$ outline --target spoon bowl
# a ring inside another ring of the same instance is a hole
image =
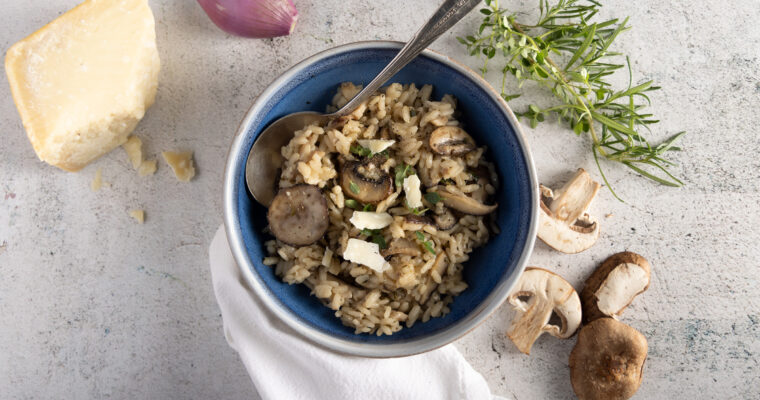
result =
[[[331,116],[311,111],[304,111],[287,115],[276,120],[265,129],[251,148],[246,162],[245,175],[247,187],[257,202],[267,207],[271,204],[277,190],[278,179],[281,167],[284,161],[280,151],[294,136],[294,132],[310,124],[325,124]]]
[[[405,66],[421,53],[426,47],[455,24],[478,4],[481,0],[445,0],[437,10],[413,37],[379,73],[371,82],[337,112],[325,115],[313,112],[298,112],[279,118],[262,132],[250,151],[246,163],[245,177],[248,189],[256,201],[268,208],[277,192],[276,186],[280,168],[284,160],[280,154],[280,149],[287,144],[297,130],[303,129],[307,125],[313,123],[325,123],[331,119],[347,115],[355,109]]]

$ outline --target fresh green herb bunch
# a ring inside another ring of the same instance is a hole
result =
[[[602,5],[595,0],[560,0],[552,6],[548,0],[539,0],[539,17],[534,25],[517,22],[515,14],[499,7],[498,0],[485,0],[486,7],[479,11],[485,15],[476,35],[456,38],[469,49],[471,55],[484,57],[483,74],[488,70],[490,59],[503,60],[501,90],[502,97],[508,101],[520,95],[505,93],[505,82],[508,75],[514,75],[520,88],[529,79],[551,90],[558,104],[543,108],[531,104],[527,110],[518,114],[534,127],[551,115],[556,115],[559,121],[568,124],[577,135],[588,133],[592,141],[592,151],[601,175],[611,192],[616,196],[604,174],[599,158],[620,162],[645,177],[668,186],[679,186],[683,183],[666,169],[674,163],[663,158],[666,151],[679,150],[673,143],[686,132],[677,133],[658,145],[651,145],[641,134],[642,129],[658,121],[643,110],[649,103],[648,92],[659,89],[649,81],[632,87],[632,76],[629,59],[625,56],[629,76],[629,86],[623,90],[615,90],[606,79],[626,65],[614,62],[623,55],[609,50],[611,44],[620,33],[630,28],[625,20],[612,19],[602,22],[590,22]]]

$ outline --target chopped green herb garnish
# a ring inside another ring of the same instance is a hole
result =
[[[354,181],[350,181],[349,186],[350,191],[354,193],[354,194],[358,194],[360,191],[359,187]]]
[[[422,244],[425,249],[429,252],[434,255],[436,255],[436,252],[434,248],[433,242],[425,240],[425,236],[419,231],[415,231],[415,234],[418,239]]]
[[[356,144],[350,147],[350,151],[351,153],[361,157],[367,157],[371,155],[372,154],[371,150],[360,145]]]
[[[424,195],[425,199],[432,204],[437,204],[441,199],[440,195],[436,192],[429,192]]]
[[[360,231],[360,234],[367,236],[373,236],[377,231],[371,229],[365,228]]]
[[[425,212],[429,210],[428,208],[424,208],[410,207],[408,203],[405,198],[404,203],[405,206],[412,214],[417,215],[421,215],[425,213]]]
[[[374,205],[370,204],[366,204],[362,209],[362,211],[366,211],[364,212],[370,211],[374,211]]]
[[[345,206],[350,208],[353,209],[357,210],[361,208],[359,203],[356,200],[352,199],[346,199],[344,202]]]
[[[387,248],[387,244],[384,238],[379,229],[369,229],[365,228],[360,231],[360,234],[369,237],[370,241],[377,244],[382,249]]]
[[[426,250],[431,253],[431,254],[436,255],[436,252],[431,241],[426,241],[422,243]]]
[[[396,166],[395,169],[395,179],[396,187],[401,187],[405,178],[416,173],[416,171],[409,165],[403,163]]]
[[[379,234],[371,236],[371,240],[372,242],[378,244],[378,246],[382,249],[387,248],[387,245],[385,239],[382,235]]]
[[[418,216],[423,215],[426,211],[430,210],[427,208],[413,208],[409,209],[411,213]]]
[[[454,180],[449,178],[446,178],[439,181],[439,184],[444,185],[455,185],[455,181]]]

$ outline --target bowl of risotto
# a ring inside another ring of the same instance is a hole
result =
[[[283,161],[273,201],[267,208],[256,202],[245,187],[245,160],[256,138],[267,125],[282,116],[299,111],[331,112],[347,103],[401,49],[401,42],[374,41],[348,44],[318,53],[289,69],[266,88],[246,114],[231,147],[225,171],[224,194],[225,228],[234,256],[248,285],[274,315],[315,343],[343,353],[374,357],[394,357],[420,353],[445,345],[466,334],[491,314],[504,300],[524,268],[534,244],[538,205],[537,181],[530,153],[515,116],[498,94],[478,74],[440,54],[426,50],[348,116],[300,128],[280,151]]]

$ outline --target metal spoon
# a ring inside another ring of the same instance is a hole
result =
[[[275,196],[277,177],[283,161],[280,150],[293,138],[295,132],[310,124],[326,124],[329,120],[349,114],[366,100],[393,76],[418,55],[431,43],[455,24],[478,4],[482,0],[445,0],[431,17],[380,73],[340,110],[331,114],[325,114],[309,111],[293,113],[276,120],[262,131],[250,150],[246,164],[246,181],[249,191],[258,202],[268,207]]]

